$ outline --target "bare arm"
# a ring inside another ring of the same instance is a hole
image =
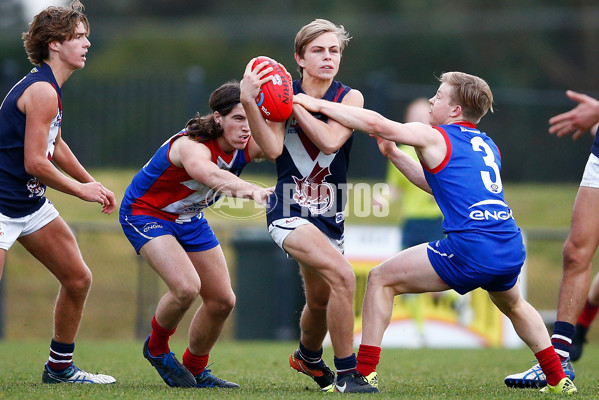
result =
[[[282,153],[284,142],[285,126],[285,122],[278,123],[265,120],[256,104],[255,99],[259,92],[261,85],[272,79],[272,76],[264,78],[265,75],[273,69],[270,67],[259,70],[268,64],[266,62],[260,63],[253,69],[251,68],[255,59],[253,59],[247,64],[241,84],[241,103],[246,113],[251,132],[256,142],[266,158],[274,160]]]
[[[413,184],[432,195],[432,191],[425,178],[422,166],[419,162],[415,160],[396,146],[394,142],[375,136],[379,149],[384,156],[388,158],[399,171]]]
[[[294,96],[294,103],[299,104],[309,111],[322,113],[337,121],[341,124],[347,127],[384,138],[399,143],[420,147],[424,146],[427,142],[418,133],[428,131],[433,128],[424,124],[416,123],[403,124],[389,120],[378,113],[374,111],[344,104],[336,103],[320,99],[315,99],[304,94],[299,94]]]
[[[174,142],[169,153],[169,158],[176,166],[185,168],[186,172],[195,180],[224,195],[242,198],[249,198],[264,206],[270,193],[265,189],[247,182],[228,171],[221,169],[211,161],[211,154],[209,149],[203,144],[193,141],[186,137],[182,137]]]
[[[346,142],[353,132],[353,129],[345,126],[338,122],[334,118],[324,122],[316,118],[303,107],[298,104],[294,104],[293,114],[303,131],[318,148],[325,154],[331,154],[335,152]],[[354,90],[350,90],[343,99],[341,104],[357,107],[363,107],[364,100],[361,92]]]
[[[397,143],[411,145],[420,151],[424,163],[432,169],[441,163],[445,156],[447,149],[445,141],[441,134],[429,125],[417,122],[413,122],[404,124],[387,119],[375,111],[327,101],[320,99],[315,99],[309,96],[299,94],[294,97],[294,102],[313,112],[319,112],[327,115],[347,127],[377,136]]]
[[[573,133],[572,139],[577,139],[585,132],[599,122],[599,100],[593,98],[587,95],[568,90],[566,93],[571,100],[578,102],[578,105],[569,111],[552,117],[549,121],[550,126],[549,133],[554,134],[560,138],[570,133]]]
[[[104,197],[102,205],[102,213],[110,214],[116,209],[117,203],[114,193],[95,180],[87,171],[79,161],[63,139],[59,132],[56,142],[53,159],[57,166],[74,179],[83,184],[95,186],[100,185],[102,196]]]
[[[66,144],[62,141],[60,132],[56,139],[54,154],[53,158],[58,166],[64,169],[67,174],[73,174],[71,178],[62,173],[48,158],[47,152],[49,128],[56,114],[58,106],[58,100],[56,92],[50,85],[44,82],[33,83],[18,100],[18,107],[26,114],[26,121],[24,151],[25,168],[28,173],[34,176],[48,186],[65,193],[92,202],[99,202],[102,206],[102,212],[109,214],[115,210],[116,202],[113,194],[99,183],[94,181],[77,160]]]

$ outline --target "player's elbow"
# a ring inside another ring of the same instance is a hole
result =
[[[43,167],[44,163],[39,161],[35,159],[28,159],[26,156],[24,164],[25,171],[30,175],[35,176],[40,176],[42,171],[43,171]]]
[[[265,158],[271,161],[275,161],[282,153],[282,148],[280,149],[276,148],[278,149],[271,149],[263,150],[263,152],[265,156]]]
[[[280,141],[271,141],[260,147],[266,159],[273,161],[275,160],[282,154],[284,145],[283,141]]]
[[[374,133],[376,134],[381,132],[385,132],[387,124],[387,119],[381,115],[377,113],[372,113],[365,122],[367,127],[367,131],[370,133]]]
[[[330,155],[334,153],[338,150],[340,146],[336,144],[326,144],[319,147],[320,151],[326,155]]]

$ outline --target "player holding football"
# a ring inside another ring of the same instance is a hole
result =
[[[357,373],[353,345],[355,277],[351,266],[343,254],[343,238],[346,176],[354,131],[321,114],[308,112],[302,106],[295,106],[289,123],[273,123],[264,119],[254,100],[263,84],[273,78],[264,76],[272,69],[263,62],[252,69],[253,60],[247,65],[242,83],[242,102],[247,114],[252,134],[269,159],[276,160],[278,180],[267,214],[268,229],[275,242],[299,263],[305,291],[306,301],[300,320],[301,333],[299,349],[290,356],[290,364],[292,368],[313,378],[323,391],[356,392],[379,392]],[[322,19],[317,19],[301,28],[295,39],[295,56],[301,78],[293,83],[294,93],[304,93],[315,98],[356,107],[363,107],[363,95],[334,79],[338,72],[343,50],[350,38],[344,28]],[[322,359],[322,345],[328,330],[330,332],[337,378]]]
[[[42,383],[87,383],[106,384],[116,382],[113,377],[101,374],[92,374],[73,366],[74,343],[92,280],[91,272],[83,260],[74,236],[51,202],[45,196],[47,186],[89,202],[100,203],[102,213],[111,214],[117,205],[114,194],[91,176],[80,163],[62,138],[62,86],[74,71],[84,67],[90,43],[88,39],[89,24],[80,1],[73,1],[69,7],[49,7],[37,14],[30,23],[29,31],[22,35],[28,58],[36,66],[11,89],[0,106],[0,208],[0,277],[7,251],[17,240],[61,282],[54,310],[54,328],[49,357],[42,374]]]
[[[449,72],[441,75],[439,90],[430,100],[430,125],[417,122],[403,124],[386,119],[376,112],[317,99],[303,95],[296,95],[293,101],[310,111],[323,114],[347,127],[375,135],[381,151],[413,183],[434,196],[444,215],[445,239],[424,243],[402,251],[370,271],[363,306],[363,334],[358,356],[358,372],[371,382],[378,382],[376,368],[379,362],[383,335],[391,319],[394,296],[406,293],[436,292],[453,289],[462,295],[479,287],[488,291],[493,302],[512,322],[517,333],[534,353],[547,377],[547,385],[542,392],[572,394],[577,388],[565,374],[540,315],[521,295],[518,277],[526,256],[521,233],[504,198],[500,174],[501,162],[499,151],[491,138],[477,129],[476,125],[492,106],[492,93],[486,82],[478,77],[459,72]],[[395,142],[413,146],[416,150],[420,163],[398,149]]]
[[[238,388],[237,384],[215,377],[207,367],[210,352],[235,304],[235,298],[225,258],[218,241],[203,215],[203,209],[213,204],[223,194],[252,199],[263,205],[271,192],[242,180],[238,176],[248,162],[265,156],[251,136],[244,108],[240,104],[240,91],[238,82],[229,82],[216,89],[210,96],[209,103],[212,113],[206,116],[197,115],[187,123],[184,129],[167,140],[144,167],[136,174],[125,193],[120,212],[120,221],[125,234],[135,249],[162,278],[169,290],[160,300],[151,324],[152,330],[144,344],[143,355],[157,370],[165,382],[171,387],[197,387]],[[189,343],[180,363],[170,350],[169,341],[185,313],[199,295],[202,299],[202,304],[193,317],[189,331]]]

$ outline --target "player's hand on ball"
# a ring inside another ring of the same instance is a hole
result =
[[[241,98],[244,99],[254,101],[258,95],[263,84],[273,79],[272,75],[267,74],[272,71],[272,67],[263,68],[269,64],[267,60],[258,64],[253,68],[256,58],[253,58],[246,66],[242,81],[240,82],[241,92]]]
[[[284,122],[291,116],[293,105],[292,99],[293,95],[293,89],[289,74],[283,65],[268,57],[261,56],[252,59],[246,67],[243,80],[243,84],[248,96],[256,94],[255,101],[261,113],[265,119],[275,122]],[[248,100],[245,93],[242,100],[245,104]],[[260,89],[256,93],[256,86]]]

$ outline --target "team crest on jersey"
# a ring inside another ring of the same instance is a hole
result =
[[[39,197],[43,196],[45,192],[45,188],[37,178],[32,178],[27,182],[26,186],[27,188],[30,192],[29,197]]]
[[[293,200],[297,202],[300,206],[308,208],[313,215],[320,215],[325,213],[331,209],[334,201],[334,190],[333,186],[325,181],[326,177],[332,174],[328,166],[324,167],[317,163],[311,173],[307,176],[300,179],[294,176],[295,188],[293,196]]]

